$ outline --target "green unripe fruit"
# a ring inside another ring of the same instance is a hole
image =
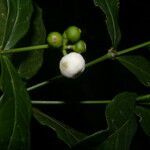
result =
[[[63,36],[64,39],[67,39],[66,32],[64,32],[62,36]]]
[[[74,51],[78,53],[84,53],[86,50],[86,43],[82,40],[81,40],[75,44],[73,48]]]
[[[49,45],[54,48],[60,48],[62,45],[63,40],[62,35],[58,32],[50,32],[52,33],[48,34],[47,40]]]
[[[74,26],[70,26],[65,32],[66,36],[69,41],[73,43],[78,41],[79,39],[80,41],[81,31],[78,27]]]

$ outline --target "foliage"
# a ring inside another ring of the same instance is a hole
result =
[[[0,28],[0,49],[4,49],[6,50],[11,48],[15,46],[15,45],[27,32],[29,28],[30,20],[32,13],[32,4],[31,0],[25,0],[27,1],[21,0],[14,0],[16,1],[10,0],[6,1],[4,0],[0,0]]]
[[[38,72],[41,67],[43,63],[43,50],[38,50],[40,51],[33,51],[26,53],[26,57],[23,59],[21,59],[21,63],[20,61],[18,71],[21,76],[22,77],[28,79],[29,79],[34,76]],[[46,34],[45,27],[43,23],[42,16],[42,11],[40,7],[39,9],[39,6],[35,4],[34,7],[34,12],[31,26],[32,32],[31,41],[31,45],[35,45],[44,44],[45,42]],[[33,65],[30,65],[31,64]]]
[[[99,104],[107,104],[105,115],[108,127],[104,130],[101,130],[89,135],[78,131],[70,127],[50,116],[35,108],[32,109],[31,101],[34,105],[36,101],[32,101],[29,96],[29,91],[45,85],[53,80],[62,78],[62,76],[57,76],[47,81],[34,85],[33,87],[27,88],[25,86],[29,79],[30,79],[36,75],[40,69],[43,63],[44,49],[50,49],[49,44],[45,44],[46,34],[46,30],[43,21],[41,8],[30,0],[0,0],[0,52],[1,70],[0,85],[2,93],[0,99],[0,150],[29,150],[31,146],[30,143],[30,124],[32,115],[42,125],[46,126],[55,132],[58,138],[71,148],[69,149],[78,150],[100,150],[129,150],[130,146],[138,128],[138,123],[141,127],[146,135],[150,136],[150,110],[148,106],[150,101],[150,96],[140,97],[135,93],[129,92],[123,92],[118,94],[110,101],[99,101]],[[150,41],[126,49],[121,51],[117,51],[121,38],[121,33],[118,21],[119,11],[119,0],[94,0],[94,4],[102,10],[106,16],[107,29],[112,42],[111,49],[104,55],[86,64],[86,68],[94,65],[108,59],[116,60],[134,75],[140,83],[149,88],[150,84],[150,63],[148,59],[143,56],[127,54],[128,56],[122,55],[146,46],[149,47]],[[72,50],[79,52],[85,52],[86,48],[86,44],[82,39],[82,50],[75,50],[75,45],[71,45],[73,41],[75,42],[79,41],[81,33],[77,27],[79,34],[76,40],[67,39],[65,32],[62,36],[61,46],[59,44],[60,51],[65,55]],[[15,48],[19,45],[28,47]],[[72,36],[75,31],[72,33],[68,33]],[[75,74],[74,77],[76,77],[80,74]],[[65,67],[69,66],[65,63]],[[43,101],[38,101],[42,103]]]
[[[30,100],[23,83],[18,75],[18,74],[7,57],[5,56],[1,56],[1,67],[2,73],[1,77],[2,83],[1,81],[4,94],[1,96],[0,105],[0,123],[1,121],[0,128],[0,145],[2,150],[8,149],[9,150],[18,150],[20,149],[25,150],[30,148],[30,127],[31,109],[31,105]]]
[[[59,138],[67,144],[68,144],[69,147],[73,147],[71,146],[75,144],[78,142],[86,136],[85,134],[84,136],[84,134],[74,130],[74,129],[71,128],[62,123],[61,123],[55,119],[45,114],[34,108],[33,111],[34,117],[38,120],[40,124],[45,125],[49,127],[57,133],[58,138]]]
[[[145,58],[141,56],[121,56],[116,59],[119,60],[120,63],[124,65],[127,69],[135,75],[140,82],[146,86],[150,86],[150,62]]]
[[[106,15],[107,20],[106,21],[107,26],[110,37],[111,37],[112,45],[113,48],[116,48],[119,43],[121,38],[121,34],[118,22],[118,18],[119,4],[119,0],[94,0],[95,5],[100,7],[102,10]]]
[[[106,130],[98,132],[95,135],[87,137],[81,141],[77,144],[76,149],[93,149],[112,150],[125,150],[129,149],[130,144],[134,135],[136,131],[137,125],[136,119],[134,114],[136,97],[137,97],[135,93],[131,93],[125,92],[124,93],[118,94],[107,107],[106,110],[106,116],[108,127]],[[93,145],[93,138],[94,140],[94,141],[95,143]],[[97,142],[95,142],[95,141],[99,141]]]

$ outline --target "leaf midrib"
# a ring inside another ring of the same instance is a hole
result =
[[[106,6],[108,7],[108,11],[109,11],[111,17],[110,17],[112,21],[114,33],[113,36],[114,34],[114,41],[113,41],[115,45],[116,35],[116,30],[114,21],[114,17],[113,16],[110,8],[108,2],[107,4],[107,0],[105,0]],[[108,17],[108,16],[107,15],[107,17]]]
[[[10,76],[12,84],[12,88],[14,97],[14,104],[15,102],[14,107],[17,107],[16,99],[17,99],[16,91],[15,84],[11,71],[9,67],[9,65],[5,59],[3,56],[3,58],[5,63],[7,67],[8,72]],[[12,132],[12,133],[9,139],[9,143],[7,149],[9,150],[11,145],[11,143],[13,139],[14,134],[16,125],[17,123],[17,113],[16,109],[18,108],[13,109],[15,110],[14,119],[13,127]]]
[[[8,46],[10,39],[11,41],[12,35],[14,33],[14,29],[17,23],[17,21],[19,16],[20,8],[19,10],[20,0],[18,0],[17,3],[17,11],[16,9],[17,13],[15,17],[15,20],[10,34],[9,39],[8,39],[6,44],[5,47],[6,48],[7,48],[7,44]]]

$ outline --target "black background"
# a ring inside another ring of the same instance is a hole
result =
[[[30,93],[32,99],[45,100],[62,100],[67,101],[68,105],[37,106],[39,109],[78,130],[90,134],[99,130],[105,129],[107,126],[105,118],[105,105],[78,105],[79,101],[84,100],[95,100],[112,99],[117,94],[124,91],[135,92],[141,95],[149,92],[149,88],[144,87],[135,77],[116,61],[108,60],[92,67],[85,71],[78,79],[72,80],[64,78],[53,82],[43,88],[40,88]],[[43,0],[35,0],[43,10],[43,15],[44,23],[46,28],[47,34],[52,31],[58,31],[62,33],[68,26],[75,25],[81,28],[82,32],[82,37],[87,43],[87,51],[84,55],[86,62],[88,62],[106,53],[111,46],[111,42],[105,24],[105,16],[99,8],[94,6],[93,0],[57,0],[53,1]],[[122,33],[122,39],[118,48],[119,50],[150,40],[150,14],[148,0],[120,0],[120,9],[119,22]],[[57,138],[54,132],[46,127],[40,126],[33,118],[31,133],[32,149],[49,149],[54,150],[58,149],[62,150],[66,150],[69,148],[59,140]],[[59,74],[58,64],[62,55],[57,49],[56,51],[46,50],[44,56],[44,62],[43,66],[37,75],[29,82],[29,86],[48,79]],[[142,128],[141,130],[140,126],[132,144],[131,149],[135,150],[139,150],[143,147],[150,146],[150,138],[143,134]],[[140,54],[145,56],[149,59],[150,52],[144,48],[142,50],[134,53],[135,54]]]

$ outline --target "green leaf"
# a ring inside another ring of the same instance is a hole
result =
[[[16,43],[25,35],[28,30],[30,22],[30,20],[32,12],[32,4],[31,0],[0,0],[0,49],[9,49],[15,46]]]
[[[136,99],[137,95],[134,93],[124,92],[120,94],[116,95],[112,101],[113,102],[109,104],[106,109],[106,117],[108,125],[110,131],[113,132],[124,125],[130,118],[134,113]]]
[[[89,136],[88,136],[79,142],[75,145],[75,150],[81,150],[85,149],[90,150],[127,150],[130,145],[132,139],[136,131],[137,125],[136,120],[134,114],[135,107],[135,103],[137,95],[135,93],[123,92],[125,93],[118,94],[112,101],[108,106],[106,110],[106,116],[108,125],[108,129],[101,131],[95,133]]]
[[[146,86],[150,86],[150,62],[148,60],[141,56],[120,56],[122,57],[117,57],[117,60],[131,72],[135,75],[140,82]]]
[[[107,140],[98,147],[99,150],[128,150],[130,149],[130,145],[133,137],[136,131],[137,127],[137,123],[135,117],[132,117],[126,121],[121,127],[116,130],[115,131],[115,132],[108,137]]]
[[[86,137],[82,140],[77,143],[73,146],[73,150],[85,150],[83,149],[90,150],[95,150],[97,146],[98,145],[106,140],[106,139],[109,135],[109,131],[107,130],[101,130],[103,131],[99,131],[92,134]]]
[[[1,56],[1,65],[2,77],[1,75],[2,81],[1,79],[3,90],[3,94],[0,99],[0,149],[3,150],[29,150],[30,148],[30,127],[31,109],[31,105],[29,97],[23,82],[21,80],[13,66],[9,60],[6,56]]]
[[[137,123],[134,114],[135,107],[135,103],[137,95],[134,93],[125,92],[120,94],[119,94],[111,101],[113,102],[109,104],[106,110],[106,115],[108,126],[108,128],[111,134],[110,135],[103,143],[98,146],[99,149],[104,150],[128,150],[130,146],[132,139],[135,133],[137,128]]]
[[[85,137],[85,135],[69,127],[62,123],[61,123],[55,119],[47,115],[40,111],[35,108],[34,107],[33,112],[34,116],[40,124],[50,127],[51,129],[55,131],[59,139],[60,139],[70,147],[71,147]]]
[[[95,5],[101,8],[104,13],[105,13],[107,19],[106,22],[108,31],[111,38],[113,48],[116,48],[119,43],[121,38],[121,34],[120,29],[118,24],[118,20],[119,4],[119,0],[94,0]]]
[[[25,58],[21,63],[18,70],[20,75],[24,78],[29,79],[35,75],[41,67],[43,63],[43,50],[39,50],[37,51],[33,51],[26,53],[26,57]],[[42,10],[37,6],[39,5],[35,5],[34,15],[33,18],[34,18],[31,26],[32,30],[31,35],[31,45],[39,45],[45,43],[46,33],[46,32],[43,21],[42,16]]]
[[[145,133],[149,136],[150,136],[150,109],[138,106],[137,106],[135,111],[136,115],[140,117],[140,120],[139,121]]]

